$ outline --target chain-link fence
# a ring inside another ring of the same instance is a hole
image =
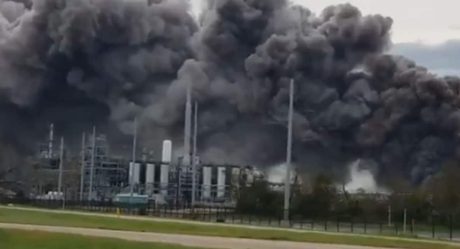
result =
[[[386,214],[356,215],[342,212],[338,213],[330,212],[326,215],[322,214],[320,218],[303,218],[293,213],[290,222],[290,227],[294,229],[329,232],[381,235],[402,236],[451,240],[460,242],[460,217],[455,214],[444,214],[435,212],[421,220],[418,216],[407,210],[392,210]],[[187,205],[159,206],[152,204],[140,207],[120,207],[112,201],[80,201],[17,199],[0,199],[0,204],[6,205],[10,204],[50,209],[60,209],[89,212],[93,212],[114,214],[137,215],[165,218],[193,220],[207,222],[213,222],[268,227],[286,227],[280,215],[259,215],[239,213],[235,208],[212,206],[191,207]],[[316,217],[313,213],[308,217]]]

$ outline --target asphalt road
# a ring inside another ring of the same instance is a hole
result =
[[[226,249],[258,249],[262,248],[267,249],[379,249],[375,247],[349,246],[343,245],[332,245],[308,243],[289,242],[246,239],[226,238],[202,236],[179,235],[173,234],[150,233],[138,232],[119,231],[96,229],[62,227],[12,224],[0,223],[0,229],[12,229],[32,231],[38,231],[88,236],[110,238],[121,239],[130,241],[147,242],[154,242],[171,244],[203,248]]]

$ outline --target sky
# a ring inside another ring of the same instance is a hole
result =
[[[392,38],[394,45],[391,52],[401,54],[409,58],[441,75],[449,75],[454,74],[460,76],[460,15],[457,13],[460,8],[460,0],[347,0],[290,0],[294,3],[303,5],[319,15],[325,7],[342,3],[350,3],[356,6],[365,14],[381,14],[385,16],[391,17],[394,21],[393,25]],[[193,12],[198,14],[202,4],[205,0],[190,0],[192,3]]]
[[[380,14],[391,17],[394,21],[393,32],[393,39],[395,43],[406,42],[417,42],[427,44],[438,44],[451,39],[460,39],[460,15],[458,15],[458,9],[460,9],[460,0],[347,0],[290,0],[293,2],[305,6],[314,12],[318,14],[327,6],[348,2],[358,7],[365,14]],[[199,10],[201,5],[204,0],[191,0],[195,14]]]

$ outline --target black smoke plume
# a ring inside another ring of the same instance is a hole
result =
[[[295,138],[294,161],[300,169],[342,170],[351,159],[364,158],[377,162],[379,175],[400,174],[418,182],[435,173],[445,160],[459,157],[460,111],[460,79],[452,77],[439,78],[406,58],[385,54],[390,45],[391,19],[378,15],[365,16],[354,6],[347,4],[328,7],[318,16],[303,7],[290,4],[287,0],[208,0],[208,7],[197,22],[191,15],[187,2],[182,0],[47,0],[13,1],[1,0],[0,8],[0,144],[27,153],[48,123],[54,122],[59,132],[76,141],[80,133],[95,124],[116,140],[131,132],[133,117],[140,116],[142,144],[157,148],[161,139],[170,138],[181,144],[186,85],[192,83],[194,99],[200,103],[199,148],[203,160],[209,162],[273,166],[284,160],[289,80],[294,78],[296,87],[294,131]]]

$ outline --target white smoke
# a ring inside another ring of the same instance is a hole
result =
[[[271,183],[279,184],[279,183],[283,184],[284,183],[286,179],[286,175],[287,167],[286,163],[282,163],[277,165],[270,167],[264,172],[267,180]],[[291,170],[291,175],[290,173],[291,179],[291,184],[292,182],[293,184],[296,179],[296,170],[295,165],[292,165]]]
[[[287,168],[285,163],[269,168],[267,171],[267,178],[269,182],[274,183],[282,183],[285,181],[286,173]]]
[[[384,193],[389,192],[384,188],[379,186],[375,178],[375,177],[370,168],[366,167],[361,159],[357,159],[359,160],[353,162],[349,167],[349,181],[345,186],[345,190],[350,193],[356,193],[360,192],[371,193]]]

